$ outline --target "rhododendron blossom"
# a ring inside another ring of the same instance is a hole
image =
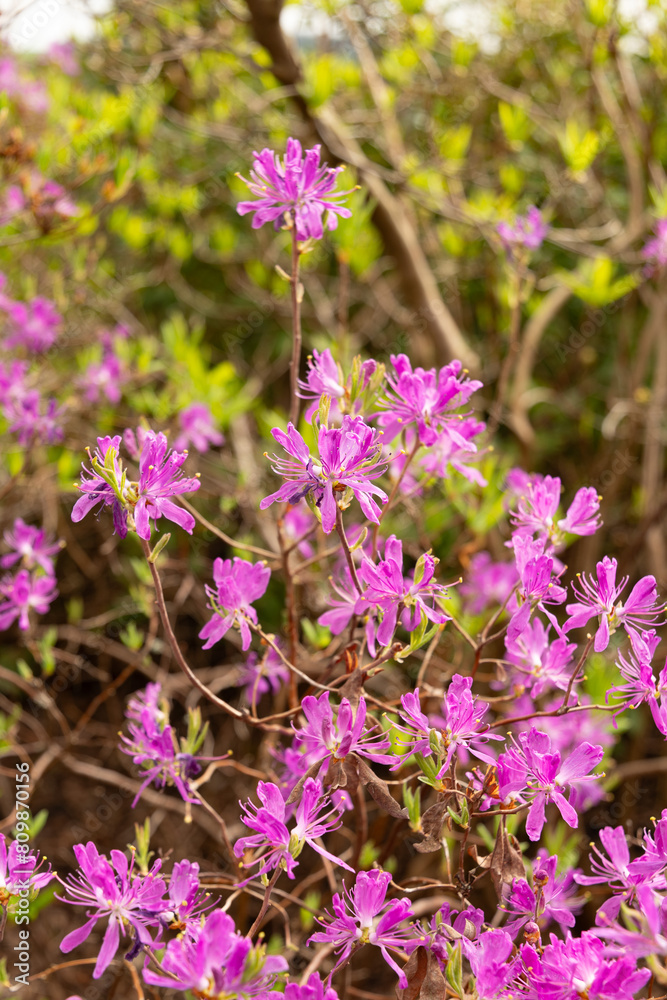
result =
[[[213,576],[216,588],[206,585],[206,592],[209,598],[208,606],[215,614],[199,633],[199,637],[206,640],[203,648],[208,649],[221,640],[232,626],[236,625],[240,631],[242,639],[242,649],[248,650],[251,640],[251,633],[248,621],[257,624],[257,612],[251,603],[262,597],[266,591],[271,574],[270,569],[263,563],[251,563],[236,556],[233,561],[216,558],[213,565]]]
[[[318,433],[318,457],[312,457],[301,434],[289,423],[286,433],[279,429],[272,430],[273,437],[287,452],[291,460],[273,456],[273,470],[287,480],[280,489],[261,501],[260,508],[264,509],[277,501],[295,504],[305,497],[310,496],[321,513],[322,527],[327,534],[333,530],[336,520],[336,510],[341,504],[348,505],[347,494],[357,499],[366,517],[378,524],[380,509],[372,496],[377,496],[384,504],[387,500],[387,494],[372,482],[385,471],[381,456],[381,445],[377,431],[368,426],[361,417],[345,416],[340,428],[320,427]]]
[[[320,146],[316,145],[303,154],[300,142],[290,137],[287,142],[286,154],[282,161],[272,150],[266,148],[260,153],[255,152],[251,180],[242,179],[257,200],[240,202],[236,207],[239,214],[255,213],[251,223],[254,230],[272,221],[276,230],[285,225],[294,226],[298,240],[321,239],[325,227],[330,230],[337,228],[338,216],[349,218],[352,212],[339,203],[350,191],[338,192],[334,190],[342,167],[332,168],[320,165]]]

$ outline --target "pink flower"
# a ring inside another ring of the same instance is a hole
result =
[[[195,402],[180,412],[178,419],[181,428],[181,432],[174,442],[174,449],[183,450],[190,444],[200,453],[206,453],[211,445],[220,446],[224,443],[224,436],[215,428],[212,415],[209,409],[205,404]]]
[[[270,569],[263,563],[251,563],[236,556],[233,560],[216,558],[213,565],[213,575],[216,587],[215,589],[207,585],[205,589],[209,598],[208,607],[214,611],[213,618],[200,630],[199,637],[206,640],[203,648],[208,649],[222,639],[232,625],[236,625],[241,632],[243,649],[248,650],[251,640],[251,633],[248,623],[248,619],[257,625],[257,612],[250,604],[263,596],[266,591],[271,574]]]
[[[574,1000],[584,997],[588,1000],[631,1000],[652,975],[649,969],[638,970],[636,958],[628,956],[617,958],[607,958],[605,946],[592,932],[583,932],[580,938],[573,938],[569,930],[564,940],[559,940],[552,934],[549,943],[540,954],[531,945],[521,945],[520,953],[526,976],[530,985],[526,995],[534,1000]]]
[[[461,939],[462,950],[468,960],[475,979],[475,991],[479,1000],[494,1000],[506,994],[506,989],[521,971],[521,964],[518,957],[512,957],[513,943],[509,934],[504,929],[495,928],[482,932],[476,940],[470,941],[463,935]]]
[[[460,592],[465,602],[466,610],[471,614],[481,614],[488,606],[505,604],[519,580],[519,575],[514,562],[509,563],[495,562],[487,551],[475,553],[471,560],[460,588]]]
[[[355,714],[348,699],[344,698],[340,704],[335,722],[329,699],[330,692],[325,690],[319,698],[309,695],[304,697],[302,703],[303,712],[307,720],[306,725],[297,729],[294,725],[296,745],[304,746],[309,764],[330,759],[341,760],[352,752],[379,763],[394,763],[395,757],[381,752],[390,748],[390,738],[384,733],[372,734],[377,727],[365,728],[367,710],[364,696],[360,697]]]
[[[481,721],[488,710],[488,705],[471,694],[472,678],[454,674],[442,702],[442,715],[434,719],[435,726],[431,724],[427,716],[421,711],[418,689],[401,697],[402,709],[399,713],[404,725],[395,725],[401,734],[401,742],[408,753],[420,753],[427,758],[438,749],[441,765],[436,777],[440,779],[445,776],[456,753],[463,748],[488,764],[495,764],[495,759],[482,748],[489,740],[502,740],[501,736],[488,733],[489,725]],[[393,766],[400,767],[402,760]]]
[[[81,72],[79,64],[76,58],[75,48],[72,42],[53,42],[48,49],[48,56],[51,61],[58,65],[65,74],[71,76],[78,76]]]
[[[501,909],[507,912],[510,918],[505,926],[505,930],[514,937],[531,920],[544,927],[553,919],[562,927],[575,927],[575,913],[584,906],[585,901],[584,897],[576,897],[577,886],[573,879],[580,873],[580,869],[566,870],[561,874],[557,874],[558,857],[554,855],[550,857],[538,856],[533,865],[533,884],[522,878],[515,878],[510,885],[505,884]]]
[[[421,444],[429,446],[435,443],[440,433],[445,429],[453,435],[456,431],[461,418],[453,412],[467,403],[471,395],[482,386],[481,382],[461,377],[462,365],[457,359],[438,371],[434,368],[426,370],[420,367],[413,370],[411,363],[405,354],[390,356],[396,374],[392,377],[387,375],[388,391],[381,403],[385,411],[382,415],[381,422],[385,432],[385,441],[392,441],[403,429],[412,425],[416,427]],[[465,448],[466,440],[461,438],[459,445]]]
[[[517,216],[513,226],[503,221],[497,225],[496,230],[506,250],[510,252],[518,247],[523,247],[529,250],[537,250],[542,244],[549,230],[549,226],[544,222],[540,211],[534,206],[529,206],[526,216]]]
[[[158,876],[162,861],[157,860],[148,874],[143,877],[134,873],[134,856],[129,866],[126,856],[118,850],[111,850],[111,862],[99,853],[93,842],[75,845],[73,849],[80,867],[80,872],[60,881],[71,898],[56,897],[67,903],[89,907],[87,921],[83,926],[67,935],[60,945],[61,951],[68,953],[85,941],[98,920],[108,920],[103,942],[93,973],[93,978],[99,978],[112,961],[119,946],[120,932],[132,926],[136,941],[148,946],[154,942],[147,928],[159,926],[159,915],[168,908],[164,897],[166,886],[163,878]]]
[[[6,576],[0,582],[0,593],[6,600],[0,603],[0,631],[7,629],[18,618],[20,630],[25,631],[30,627],[29,613],[32,608],[39,614],[45,614],[58,594],[54,578],[50,576],[37,576],[26,569],[22,569],[14,576]]]
[[[0,559],[0,566],[8,568],[20,560],[23,568],[30,570],[39,565],[48,576],[55,576],[53,557],[59,553],[64,543],[52,541],[43,530],[27,524],[20,518],[16,518],[12,529],[8,529],[4,534],[4,541],[12,551]]]
[[[404,989],[408,986],[407,978],[389,952],[401,949],[410,952],[416,947],[420,939],[416,926],[411,923],[406,928],[399,928],[399,924],[414,916],[410,901],[406,898],[384,902],[391,877],[389,873],[374,869],[368,872],[362,871],[357,874],[355,883],[351,890],[344,889],[344,895],[334,894],[332,903],[334,914],[318,920],[326,930],[312,934],[307,943],[313,942],[333,945],[340,957],[332,973],[356,950],[367,943],[379,948],[384,959],[399,977],[399,986]]]
[[[338,995],[332,987],[325,987],[318,973],[312,973],[307,982],[302,986],[296,983],[288,983],[285,988],[285,1000],[339,1000]]]
[[[616,584],[617,561],[613,558],[605,557],[596,567],[597,581],[578,573],[579,586],[573,583],[573,590],[580,602],[565,606],[569,617],[563,628],[564,633],[583,626],[594,616],[599,616],[599,623],[595,638],[594,648],[596,652],[604,651],[608,646],[611,635],[621,624],[629,634],[631,629],[653,624],[664,625],[664,620],[657,621],[665,610],[665,606],[657,603],[657,586],[654,576],[645,576],[635,584],[625,604],[617,600],[628,582],[628,577],[624,577]]]
[[[121,382],[124,374],[122,362],[113,352],[106,352],[100,362],[89,364],[81,380],[81,384],[84,388],[85,398],[90,402],[98,402],[103,393],[110,402],[116,404],[121,400]]]
[[[39,871],[45,859],[39,860],[39,853],[28,850],[24,851],[18,841],[12,840],[7,847],[8,838],[0,832],[0,913],[3,908],[18,902],[22,890],[38,891],[52,881],[56,876],[51,870],[50,864],[45,871]]]
[[[558,577],[554,573],[554,559],[544,553],[544,541],[540,539],[533,541],[529,536],[520,534],[513,537],[515,560],[520,579],[517,595],[517,605],[511,616],[507,631],[507,639],[513,642],[519,638],[527,626],[533,612],[539,608],[560,633],[560,629],[553,614],[546,609],[546,604],[560,604],[566,599],[567,591],[557,583]]]
[[[336,518],[337,496],[349,489],[359,502],[364,513],[372,522],[379,523],[380,508],[371,496],[378,496],[384,504],[387,500],[386,493],[372,482],[385,471],[386,465],[382,463],[378,432],[367,425],[362,418],[346,415],[340,428],[319,427],[318,436],[318,458],[312,458],[301,434],[289,423],[286,433],[279,429],[272,429],[272,436],[294,460],[274,457],[273,470],[287,480],[279,490],[261,501],[260,508],[264,509],[277,501],[296,504],[307,495],[312,495],[322,517],[322,528],[327,535],[334,529]]]
[[[657,219],[654,227],[655,237],[647,242],[642,250],[642,255],[645,259],[658,266],[664,266],[667,262],[667,218]]]
[[[250,704],[255,697],[258,701],[261,696],[271,690],[275,695],[289,679],[289,671],[274,648],[269,647],[261,659],[254,653],[250,653],[247,660],[238,677],[238,684],[245,687],[245,698]]]
[[[521,733],[498,759],[499,794],[503,800],[518,793],[532,801],[526,824],[526,832],[531,841],[539,840],[545,821],[545,807],[548,802],[554,802],[566,823],[575,829],[578,825],[578,815],[576,810],[563,794],[567,786],[575,782],[596,780],[600,775],[590,774],[591,770],[599,764],[604,754],[603,746],[593,746],[583,741],[563,762],[559,752],[552,752],[551,741],[548,736],[532,727],[528,733]]]
[[[654,870],[639,870],[631,868],[630,853],[625,831],[620,827],[606,827],[600,830],[600,840],[607,856],[596,846],[592,845],[594,854],[589,855],[593,875],[585,875],[580,873],[575,876],[577,883],[584,885],[602,884],[611,889],[614,894],[599,907],[598,912],[604,914],[605,921],[617,919],[622,902],[632,903],[638,887],[648,882],[652,883],[654,888],[664,890],[667,886],[665,880]]]
[[[538,697],[550,688],[556,687],[566,691],[573,668],[572,656],[577,644],[567,642],[564,637],[552,638],[550,634],[551,629],[537,618],[528,624],[520,635],[513,639],[506,638],[507,659],[519,668],[513,676],[513,681],[531,691],[532,697]]]
[[[6,349],[24,345],[28,350],[38,353],[44,352],[55,342],[62,324],[62,318],[49,300],[38,296],[28,303],[13,301],[0,294],[0,307],[8,316],[8,330],[4,343]]]
[[[287,142],[287,152],[282,162],[272,150],[265,148],[261,153],[253,152],[254,162],[250,181],[241,178],[258,200],[240,202],[236,208],[241,216],[253,211],[252,229],[256,229],[268,222],[274,222],[274,228],[295,225],[297,240],[320,239],[323,235],[323,222],[330,231],[337,227],[338,217],[349,218],[352,213],[338,202],[351,191],[334,192],[338,174],[343,168],[320,167],[320,145],[316,146],[302,154],[302,147],[298,140],[290,138]]]
[[[143,969],[143,978],[147,984],[183,991],[193,991],[201,997],[216,998],[228,997],[243,1000],[282,1000],[283,993],[272,989],[278,975],[287,970],[287,962],[282,956],[266,955],[263,945],[253,946],[251,940],[237,932],[232,917],[220,910],[214,910],[206,916],[197,929],[185,937],[176,937],[169,942],[160,963],[161,972],[156,972],[147,959]]]
[[[28,446],[35,442],[54,444],[63,440],[63,431],[60,421],[64,412],[63,408],[59,407],[55,398],[44,401],[37,390],[29,390],[19,396],[18,393],[11,395],[4,407],[4,413],[9,423],[9,431],[16,434],[18,443],[23,446]]]
[[[370,653],[374,656],[375,640],[383,647],[390,645],[397,625],[399,611],[401,623],[408,632],[413,632],[424,619],[437,624],[444,624],[452,618],[438,607],[437,600],[447,596],[447,587],[433,582],[437,560],[428,552],[419,558],[413,579],[404,578],[402,542],[393,535],[385,542],[384,559],[375,564],[365,555],[359,573],[359,579],[367,585],[361,599],[381,611],[382,619],[375,636],[374,622],[371,618],[371,628],[367,631]]]
[[[529,479],[528,487],[518,500],[518,510],[510,513],[514,526],[513,535],[523,534],[547,539],[556,544],[564,544],[566,532],[582,536],[594,534],[602,523],[599,514],[600,497],[593,488],[583,488],[578,491],[569,507],[565,517],[557,520],[557,514],[560,503],[561,482],[558,477],[546,476],[542,479]]]
[[[179,452],[169,449],[165,434],[149,431],[146,435],[142,448],[139,467],[138,496],[132,511],[137,533],[141,538],[150,539],[150,519],[156,520],[164,516],[169,520],[174,522],[191,534],[195,524],[194,516],[172,501],[170,497],[198,490],[200,486],[199,478],[182,478],[180,470],[187,457],[187,452]]]
[[[250,801],[241,804],[243,811],[242,822],[257,833],[238,839],[233,847],[236,858],[242,858],[247,850],[259,850],[259,854],[249,865],[259,864],[258,876],[278,868],[284,869],[289,877],[293,878],[297,858],[306,844],[330,861],[350,871],[355,871],[347,863],[329,852],[317,842],[318,838],[340,827],[342,807],[334,806],[330,798],[324,794],[321,782],[312,778],[307,778],[303,786],[301,797],[296,808],[296,823],[290,832],[287,826],[286,812],[288,808],[279,788],[275,784],[259,781],[257,788],[257,794],[262,804],[259,808]]]
[[[341,415],[336,401],[346,396],[342,373],[339,366],[334,360],[329,348],[321,353],[314,349],[312,357],[308,357],[308,369],[305,381],[299,379],[300,398],[312,400],[305,413],[305,419],[310,422],[313,416],[317,412],[321,396],[325,394],[331,398],[332,416]]]

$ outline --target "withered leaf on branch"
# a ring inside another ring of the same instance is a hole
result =
[[[360,697],[363,692],[363,685],[367,679],[367,675],[365,671],[359,668],[357,659],[356,648],[350,650],[349,648],[345,650],[346,665],[348,674],[347,681],[339,688],[339,695],[343,698],[347,698],[354,709],[356,710]]]
[[[327,791],[342,787],[348,786],[348,775],[344,760],[332,756],[326,771],[323,782],[323,786]]]
[[[312,777],[316,777],[323,762],[317,761],[310,767],[306,773],[302,775],[290,794],[287,800],[287,804],[290,804],[300,800],[303,791],[303,787],[307,779]]]
[[[404,969],[409,984],[406,988],[396,987],[397,1000],[444,1000],[446,989],[445,979],[436,956],[431,951],[420,945],[412,954]]]
[[[447,808],[447,798],[443,797],[426,809],[421,818],[421,823],[424,839],[414,845],[417,852],[426,853],[437,851],[442,847],[441,834],[444,818]]]
[[[366,761],[354,754],[350,754],[348,760],[354,758],[358,779],[367,789],[370,795],[382,809],[394,818],[408,818],[407,809],[401,807],[391,794],[388,785],[373,772]]]
[[[502,899],[503,885],[512,883],[515,878],[525,878],[525,867],[517,839],[507,833],[504,815],[500,821],[493,853],[481,859],[477,858],[476,849],[472,847],[470,853],[481,867],[489,870],[498,898]]]

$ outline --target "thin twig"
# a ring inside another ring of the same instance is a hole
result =
[[[259,928],[268,909],[272,890],[276,883],[280,875],[282,869],[277,866],[267,886],[261,908],[259,913],[252,925],[246,936],[251,939]]]

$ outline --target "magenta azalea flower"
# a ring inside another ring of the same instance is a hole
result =
[[[375,638],[383,648],[391,644],[399,615],[404,628],[411,633],[425,619],[437,624],[443,624],[451,618],[436,606],[436,600],[447,596],[447,588],[433,581],[437,560],[429,553],[424,554],[419,561],[412,580],[403,577],[403,559],[402,542],[392,534],[385,543],[384,558],[376,565],[365,555],[359,571],[359,577],[366,585],[362,599],[380,610],[382,619],[375,636],[374,622],[368,636],[370,653],[374,656]]]
[[[638,886],[651,882],[655,888],[667,889],[664,878],[655,879],[656,871],[643,871],[631,870],[630,852],[625,831],[620,827],[606,827],[600,830],[600,839],[606,855],[597,847],[592,845],[594,854],[589,856],[593,875],[576,874],[577,883],[584,885],[605,884],[614,894],[599,907],[598,912],[604,914],[605,920],[613,920],[618,917],[622,902],[633,902]]]
[[[6,348],[22,346],[33,352],[39,353],[48,349],[55,341],[62,323],[62,318],[50,301],[38,296],[28,303],[10,300],[4,294],[0,294],[0,307],[8,316],[8,328],[4,343]]]
[[[199,453],[206,453],[211,445],[218,446],[224,444],[224,437],[214,426],[213,417],[209,409],[205,404],[195,402],[180,412],[178,417],[181,430],[179,435],[174,442],[174,448],[180,450],[185,449],[190,443]]]
[[[410,360],[405,354],[390,356],[396,374],[392,377],[387,375],[388,391],[385,399],[381,401],[385,411],[381,416],[386,441],[392,441],[404,428],[414,425],[417,429],[421,444],[429,446],[434,444],[444,428],[454,433],[461,418],[453,412],[467,402],[471,395],[482,386],[481,382],[461,377],[462,365],[457,359],[438,371],[434,368],[427,370],[420,367],[413,370]],[[461,446],[466,447],[466,441],[461,439]]]
[[[12,394],[6,402],[4,408],[4,413],[9,423],[8,431],[16,434],[18,443],[23,446],[28,446],[35,442],[53,444],[62,441],[64,432],[60,423],[65,409],[59,407],[55,397],[44,401],[38,390],[28,390],[20,394]]]
[[[30,570],[39,565],[48,576],[55,576],[53,557],[59,553],[64,543],[52,541],[43,530],[27,524],[21,518],[17,518],[12,529],[8,529],[4,534],[4,541],[12,551],[0,559],[0,566],[6,569],[20,560],[23,568]]]
[[[98,402],[103,394],[112,403],[117,404],[121,398],[121,385],[124,373],[121,361],[112,351],[104,352],[101,362],[92,363],[87,367],[84,375],[81,380],[81,384],[84,389],[85,398],[90,402]]]
[[[566,871],[557,875],[558,856],[554,856],[538,859],[534,864],[532,887],[524,878],[515,878],[510,885],[505,884],[502,904],[501,908],[507,912],[510,918],[505,926],[505,930],[513,937],[531,920],[541,927],[545,926],[552,920],[556,921],[562,928],[575,926],[575,913],[583,907],[585,899],[576,897],[577,886],[574,880],[580,869]]]
[[[644,834],[644,854],[628,864],[628,872],[633,875],[647,873],[653,876],[664,872],[667,867],[667,810],[663,810],[661,819],[656,822],[654,834],[645,829]]]
[[[625,683],[611,688],[608,694],[621,694],[625,700],[619,707],[619,711],[629,707],[636,708],[643,702],[648,702],[652,708],[661,691],[667,690],[667,664],[663,667],[658,679],[655,678],[651,664],[656,650],[660,643],[660,638],[653,629],[639,633],[633,629],[628,632],[631,647],[627,657],[619,652],[617,664]]]
[[[332,168],[320,165],[320,146],[316,145],[303,155],[300,141],[290,138],[287,143],[287,152],[282,162],[272,150],[266,148],[260,153],[255,152],[251,180],[240,177],[258,200],[240,202],[237,207],[239,215],[255,212],[252,224],[253,230],[273,221],[275,229],[295,225],[297,240],[320,239],[323,235],[323,222],[328,230],[334,230],[338,223],[337,215],[349,219],[351,211],[339,204],[340,199],[348,195],[350,191],[334,192],[338,174],[344,167]]]
[[[295,743],[303,746],[310,766],[320,760],[342,760],[351,752],[379,763],[393,763],[395,758],[381,752],[390,748],[390,738],[384,733],[374,733],[377,725],[365,730],[367,709],[365,699],[361,695],[355,714],[347,698],[341,701],[335,723],[332,708],[329,703],[330,691],[325,691],[319,698],[309,695],[303,698],[302,707],[307,723],[298,729],[292,724],[295,731]]]
[[[49,106],[49,99],[46,89],[40,84],[30,80],[20,73],[14,60],[8,57],[3,57],[0,61],[0,92],[5,92],[10,96],[18,99],[24,106],[32,111],[39,113],[46,111]]]
[[[514,639],[506,639],[507,659],[518,668],[514,678],[515,682],[531,692],[533,697],[538,697],[553,686],[566,691],[573,668],[572,656],[577,644],[569,643],[563,636],[553,639],[550,635],[550,626],[545,626],[541,620],[535,619],[528,623],[522,633]]]
[[[521,963],[518,957],[512,959],[513,945],[512,939],[506,930],[495,928],[482,932],[476,940],[470,942],[464,935],[461,939],[461,945],[464,953],[469,962],[475,981],[475,990],[479,1000],[495,1000],[506,994],[505,990],[521,971]]]
[[[194,990],[198,996],[209,998],[233,997],[237,1000],[282,1000],[283,994],[272,989],[278,975],[287,970],[287,961],[279,956],[266,956],[264,945],[253,947],[251,940],[238,933],[231,917],[220,910],[215,910],[206,916],[205,920],[187,936],[174,938],[169,943],[160,964],[164,973],[156,972],[147,961],[143,970],[143,977],[147,984],[185,991]]]
[[[418,931],[412,923],[407,927],[399,929],[398,925],[413,916],[410,900],[406,898],[384,902],[391,878],[391,874],[374,869],[368,872],[359,872],[352,890],[344,889],[344,895],[334,894],[332,902],[335,917],[328,914],[327,919],[317,919],[325,929],[312,935],[307,943],[313,942],[333,945],[340,956],[336,968],[345,962],[352,952],[367,943],[379,947],[384,960],[398,974],[400,987],[406,989],[408,984],[407,978],[389,952],[399,949],[410,952],[419,944]]]
[[[584,626],[593,616],[599,616],[599,623],[595,638],[594,647],[596,652],[604,651],[608,646],[611,634],[621,625],[629,633],[632,628],[641,629],[645,626],[653,624],[661,625],[665,623],[661,618],[666,606],[657,603],[657,586],[654,576],[645,576],[635,584],[625,604],[617,600],[629,581],[626,576],[616,585],[617,562],[615,558],[604,557],[596,566],[597,580],[578,574],[579,585],[573,583],[573,590],[580,602],[565,606],[569,617],[563,628],[564,632]]]
[[[573,938],[569,930],[564,941],[551,934],[549,943],[540,954],[530,945],[522,945],[520,953],[529,987],[524,995],[531,1000],[545,1000],[556,997],[560,1000],[578,1000],[584,996],[588,1000],[631,1000],[652,975],[649,969],[638,970],[636,957],[606,958],[604,944],[590,932],[583,932],[580,938]]]
[[[328,627],[334,635],[340,634],[347,626],[353,615],[361,614],[367,606],[367,602],[364,597],[359,595],[349,570],[346,565],[341,571],[338,578],[330,578],[330,583],[333,593],[329,595],[327,602],[330,610],[322,614],[318,619],[318,624]]]
[[[272,429],[272,436],[294,460],[284,459],[274,456],[273,470],[287,480],[279,490],[261,501],[260,508],[264,509],[277,501],[295,504],[310,493],[321,513],[323,531],[328,534],[334,529],[336,518],[337,496],[346,504],[346,491],[357,498],[365,515],[373,522],[378,523],[380,510],[372,495],[378,496],[384,504],[387,500],[386,493],[371,481],[384,473],[386,467],[381,458],[382,448],[377,431],[368,426],[362,418],[346,415],[340,428],[319,427],[318,436],[318,458],[313,459],[301,434],[289,423],[286,433],[279,429]]]
[[[285,988],[285,1000],[338,1000],[338,995],[332,987],[326,987],[318,973],[312,973],[308,980],[303,986],[296,983],[288,983]]]
[[[159,914],[160,921],[167,928],[181,932],[185,931],[191,935],[196,934],[201,924],[201,915],[215,905],[215,900],[210,900],[209,895],[200,889],[199,872],[199,865],[186,859],[174,865],[169,879],[168,892],[168,908]]]
[[[542,537],[556,543],[562,542],[566,533],[584,536],[594,534],[602,524],[599,514],[600,497],[593,488],[582,488],[576,494],[564,518],[557,519],[557,514],[560,503],[561,482],[558,477],[546,476],[542,479],[531,479],[527,490],[518,498],[518,510],[510,513],[514,526],[513,533]]]
[[[199,478],[181,478],[180,470],[187,457],[187,452],[177,452],[169,449],[165,434],[148,431],[142,448],[139,467],[140,473],[136,491],[138,495],[132,511],[137,534],[146,540],[150,540],[150,520],[156,520],[163,516],[179,525],[191,534],[195,524],[194,516],[173,502],[169,497],[198,490],[200,486]]]
[[[163,878],[158,876],[162,861],[157,860],[146,877],[134,874],[134,856],[130,864],[122,851],[111,850],[111,863],[104,855],[100,855],[93,843],[75,845],[73,849],[80,866],[80,873],[68,876],[67,881],[60,880],[66,891],[73,898],[57,897],[64,902],[91,907],[94,911],[85,924],[65,937],[60,946],[62,952],[68,953],[85,941],[98,920],[109,919],[92,978],[99,978],[112,961],[118,948],[121,931],[125,934],[131,926],[140,945],[149,945],[154,942],[147,928],[159,926],[159,916],[169,906],[163,898],[166,888]]]
[[[546,604],[561,604],[566,598],[567,590],[558,584],[558,577],[554,572],[554,559],[544,553],[544,541],[540,539],[533,541],[529,536],[517,535],[512,539],[516,564],[520,579],[516,607],[511,616],[507,630],[508,640],[512,642],[519,638],[527,626],[534,610],[539,608],[560,633],[558,624],[553,614],[546,609]]]
[[[99,503],[112,506],[114,527],[122,539],[126,536],[128,528],[132,528],[146,541],[150,540],[151,530],[150,522],[165,516],[191,534],[195,524],[194,516],[172,501],[170,497],[200,489],[199,477],[181,478],[181,468],[187,457],[187,452],[170,451],[165,434],[147,430],[140,434],[139,481],[129,481],[118,456],[121,439],[119,435],[98,439],[98,447],[92,459],[93,472],[83,467],[82,481],[78,488],[85,494],[75,504],[72,513],[72,520],[78,522]],[[134,435],[127,435],[128,439],[134,442]],[[113,461],[108,452],[113,449]]]
[[[526,832],[531,841],[539,840],[545,821],[545,807],[548,802],[554,802],[566,823],[575,829],[578,825],[578,815],[576,810],[563,794],[567,786],[575,782],[596,780],[600,775],[590,773],[600,762],[604,754],[603,746],[594,746],[583,741],[562,763],[560,752],[552,752],[550,737],[532,727],[528,733],[520,733],[518,739],[513,738],[506,752],[501,753],[498,760],[499,793],[502,800],[517,793],[532,802],[526,823]]]
[[[395,724],[402,735],[400,741],[408,753],[419,753],[426,757],[430,756],[437,746],[443,761],[436,778],[443,778],[449,768],[454,756],[461,748],[465,748],[476,757],[490,764],[495,764],[495,759],[481,748],[489,740],[502,740],[501,736],[488,733],[489,725],[481,721],[488,710],[488,705],[474,697],[471,692],[472,678],[454,674],[442,701],[442,716],[436,717],[437,728],[432,725],[428,718],[421,710],[419,700],[419,689],[401,696],[402,709],[399,713],[404,725]],[[402,761],[393,767],[399,767]]]
[[[487,551],[475,553],[471,560],[463,582],[460,587],[460,593],[464,599],[466,610],[471,614],[480,614],[492,605],[503,606],[519,581],[519,575],[514,562],[509,563],[495,562]]]
[[[67,76],[78,76],[81,71],[79,64],[76,57],[76,50],[73,42],[53,42],[49,47],[47,55],[49,59],[57,65]]]
[[[514,248],[523,247],[529,250],[537,250],[542,244],[549,230],[549,226],[544,222],[540,211],[534,206],[530,206],[525,216],[517,216],[513,225],[503,221],[497,225],[496,230],[506,250],[511,252]]]
[[[99,505],[112,507],[114,529],[122,539],[127,536],[127,512],[117,493],[110,484],[97,473],[82,466],[81,482],[77,487],[83,495],[75,503],[72,512],[72,521],[79,522],[95,507]],[[122,482],[123,472],[118,456],[121,439],[120,435],[97,438],[98,445],[92,457],[98,467],[106,468],[108,450],[113,449],[113,472],[116,483]]]
[[[273,648],[269,647],[261,659],[256,653],[250,653],[246,663],[239,673],[238,684],[244,686],[246,700],[251,704],[270,690],[275,694],[289,680],[289,671],[278,654]]]
[[[487,486],[487,481],[476,467],[471,467],[470,463],[476,461],[481,457],[476,444],[471,440],[485,430],[486,424],[473,417],[464,417],[447,424],[439,433],[437,438],[419,461],[419,465],[431,475],[444,479],[450,477],[452,468],[468,480],[482,487]],[[408,447],[410,447],[408,434]]]
[[[8,365],[0,361],[0,403],[3,407],[5,415],[9,419],[14,411],[13,407],[17,406],[20,400],[25,397],[28,391],[25,383],[25,379],[28,371],[28,363],[24,361],[13,361]]]
[[[215,612],[212,618],[199,633],[199,637],[206,640],[203,648],[208,649],[222,639],[232,625],[236,625],[241,633],[243,651],[248,650],[251,640],[251,633],[248,623],[248,619],[257,625],[257,612],[250,604],[263,596],[266,591],[271,574],[270,569],[263,563],[251,563],[236,556],[233,560],[216,558],[213,565],[213,575],[216,586],[215,590],[207,585],[205,589],[209,599],[208,607]]]
[[[341,415],[336,401],[346,396],[342,373],[339,366],[334,360],[329,348],[321,353],[314,349],[312,357],[308,357],[308,369],[305,381],[299,379],[300,398],[312,400],[305,413],[305,418],[309,423],[317,411],[321,396],[325,394],[331,398],[332,413]]]
[[[17,618],[20,630],[25,631],[30,627],[29,613],[32,608],[39,614],[45,614],[58,594],[54,578],[50,576],[39,576],[23,568],[14,576],[7,576],[0,580],[0,593],[5,599],[0,605],[0,631],[7,629]]]
[[[144,769],[142,783],[132,804],[133,809],[139,800],[144,789],[152,782],[159,788],[174,785],[185,802],[199,802],[190,786],[190,779],[197,777],[201,770],[199,758],[190,753],[180,751],[173,729],[168,723],[168,716],[159,704],[160,684],[149,684],[144,692],[140,692],[130,700],[125,716],[129,721],[129,736],[121,735],[120,750],[133,758],[133,762]]]
[[[647,242],[642,250],[642,256],[651,263],[658,266],[664,266],[667,262],[667,218],[663,218],[656,221],[654,228],[655,237]]]
[[[307,777],[296,810],[296,822],[291,832],[286,826],[286,816],[287,806],[279,788],[275,784],[259,781],[257,788],[257,794],[262,804],[260,808],[250,801],[241,804],[243,810],[242,821],[256,834],[238,839],[234,846],[234,854],[241,859],[248,849],[262,852],[250,864],[260,864],[257,876],[280,867],[292,878],[297,864],[296,860],[306,843],[324,857],[350,871],[355,871],[346,862],[328,852],[324,847],[317,843],[317,839],[340,827],[342,807],[333,805],[331,800],[324,792],[320,781]]]
[[[17,900],[22,890],[38,891],[52,881],[56,876],[51,870],[50,864],[45,871],[38,871],[44,860],[39,861],[39,853],[31,850],[23,850],[23,846],[17,840],[12,840],[7,848],[7,839],[4,834],[0,833],[0,908],[10,905]]]

